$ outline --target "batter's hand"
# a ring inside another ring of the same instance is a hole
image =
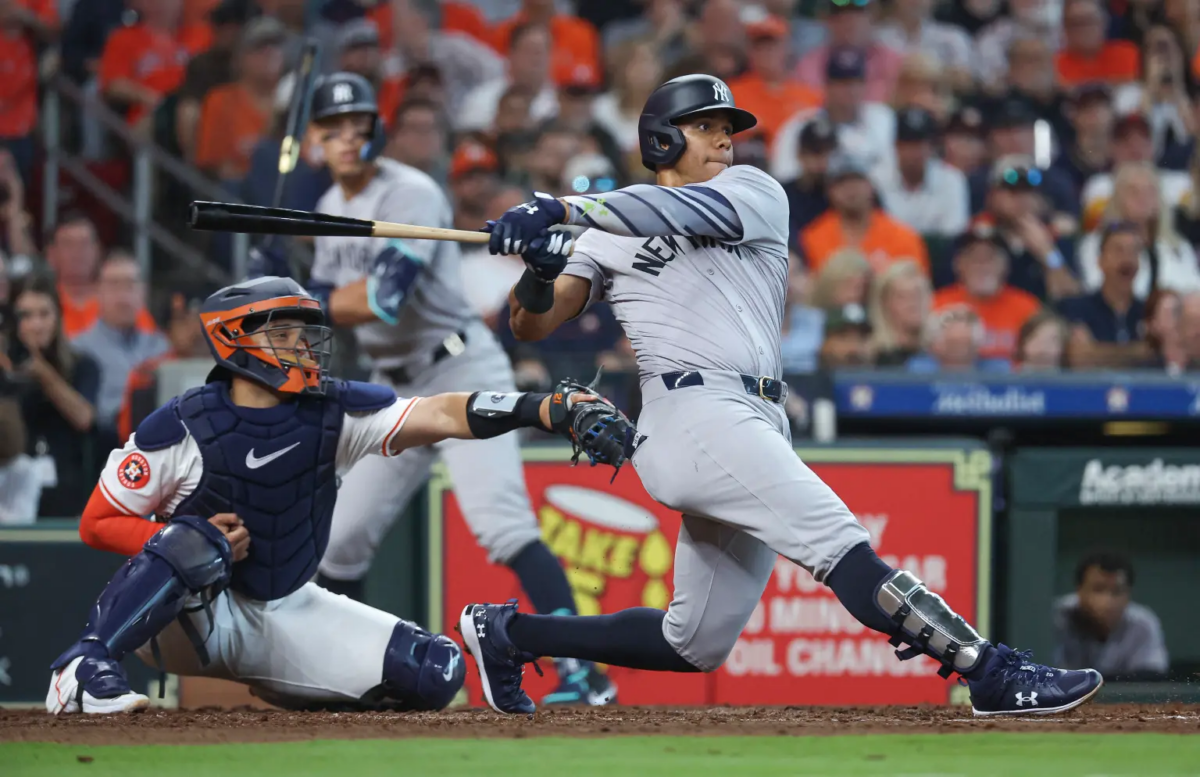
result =
[[[572,252],[574,239],[571,233],[559,230],[550,230],[533,239],[526,250],[521,255],[527,268],[541,281],[552,282],[561,274]]]
[[[234,563],[241,561],[247,557],[250,543],[250,536],[241,519],[234,513],[221,513],[210,517],[209,522],[220,530],[228,542],[231,548],[232,559]]]
[[[545,193],[535,192],[535,200],[511,208],[497,220],[488,222],[482,231],[490,233],[489,250],[491,254],[510,255],[522,254],[536,238],[542,235],[550,227],[564,223],[566,216],[565,206],[556,199]]]

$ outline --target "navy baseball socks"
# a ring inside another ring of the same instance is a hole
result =
[[[543,542],[535,541],[527,545],[508,563],[536,611],[557,616],[574,616],[576,612],[574,598],[565,574],[558,560]],[[554,658],[559,683],[555,691],[542,698],[542,703],[550,705],[588,705],[595,706],[616,702],[616,687],[606,675],[598,670],[592,662],[573,658]],[[547,656],[574,655],[570,653],[542,653]]]
[[[1050,714],[1069,710],[1091,699],[1104,682],[1096,670],[1062,670],[1034,663],[1028,652],[1015,652],[1003,644],[991,645],[912,574],[890,568],[866,542],[850,550],[825,579],[843,606],[863,624],[891,638],[901,661],[928,654],[942,663],[941,676],[958,673],[969,688],[975,715]],[[523,664],[545,655],[572,656],[579,659],[644,670],[684,672],[700,671],[677,653],[662,634],[664,611],[650,608],[633,608],[603,616],[520,615],[514,601],[504,605],[469,605],[463,610],[459,626],[481,672],[490,705],[502,712],[533,712],[533,704],[520,688]]]

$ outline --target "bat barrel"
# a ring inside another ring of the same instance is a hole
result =
[[[372,236],[372,222],[303,211],[228,203],[196,201],[190,204],[188,222],[190,227],[197,230],[247,233],[310,236]]]

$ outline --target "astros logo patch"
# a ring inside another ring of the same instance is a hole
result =
[[[135,490],[144,487],[150,478],[150,467],[146,458],[140,453],[135,452],[125,458],[118,469],[118,479],[122,486],[128,489]]]

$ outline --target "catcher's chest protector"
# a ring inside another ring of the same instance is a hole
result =
[[[175,514],[207,517],[224,512],[236,513],[243,520],[251,538],[248,558],[235,565],[230,588],[250,598],[265,601],[286,597],[313,577],[327,544],[337,489],[336,456],[345,410],[338,384],[332,383],[326,397],[306,397],[269,409],[240,408],[231,404],[223,381],[187,392],[179,400],[177,413],[200,448],[204,472],[197,489],[176,508]]]

